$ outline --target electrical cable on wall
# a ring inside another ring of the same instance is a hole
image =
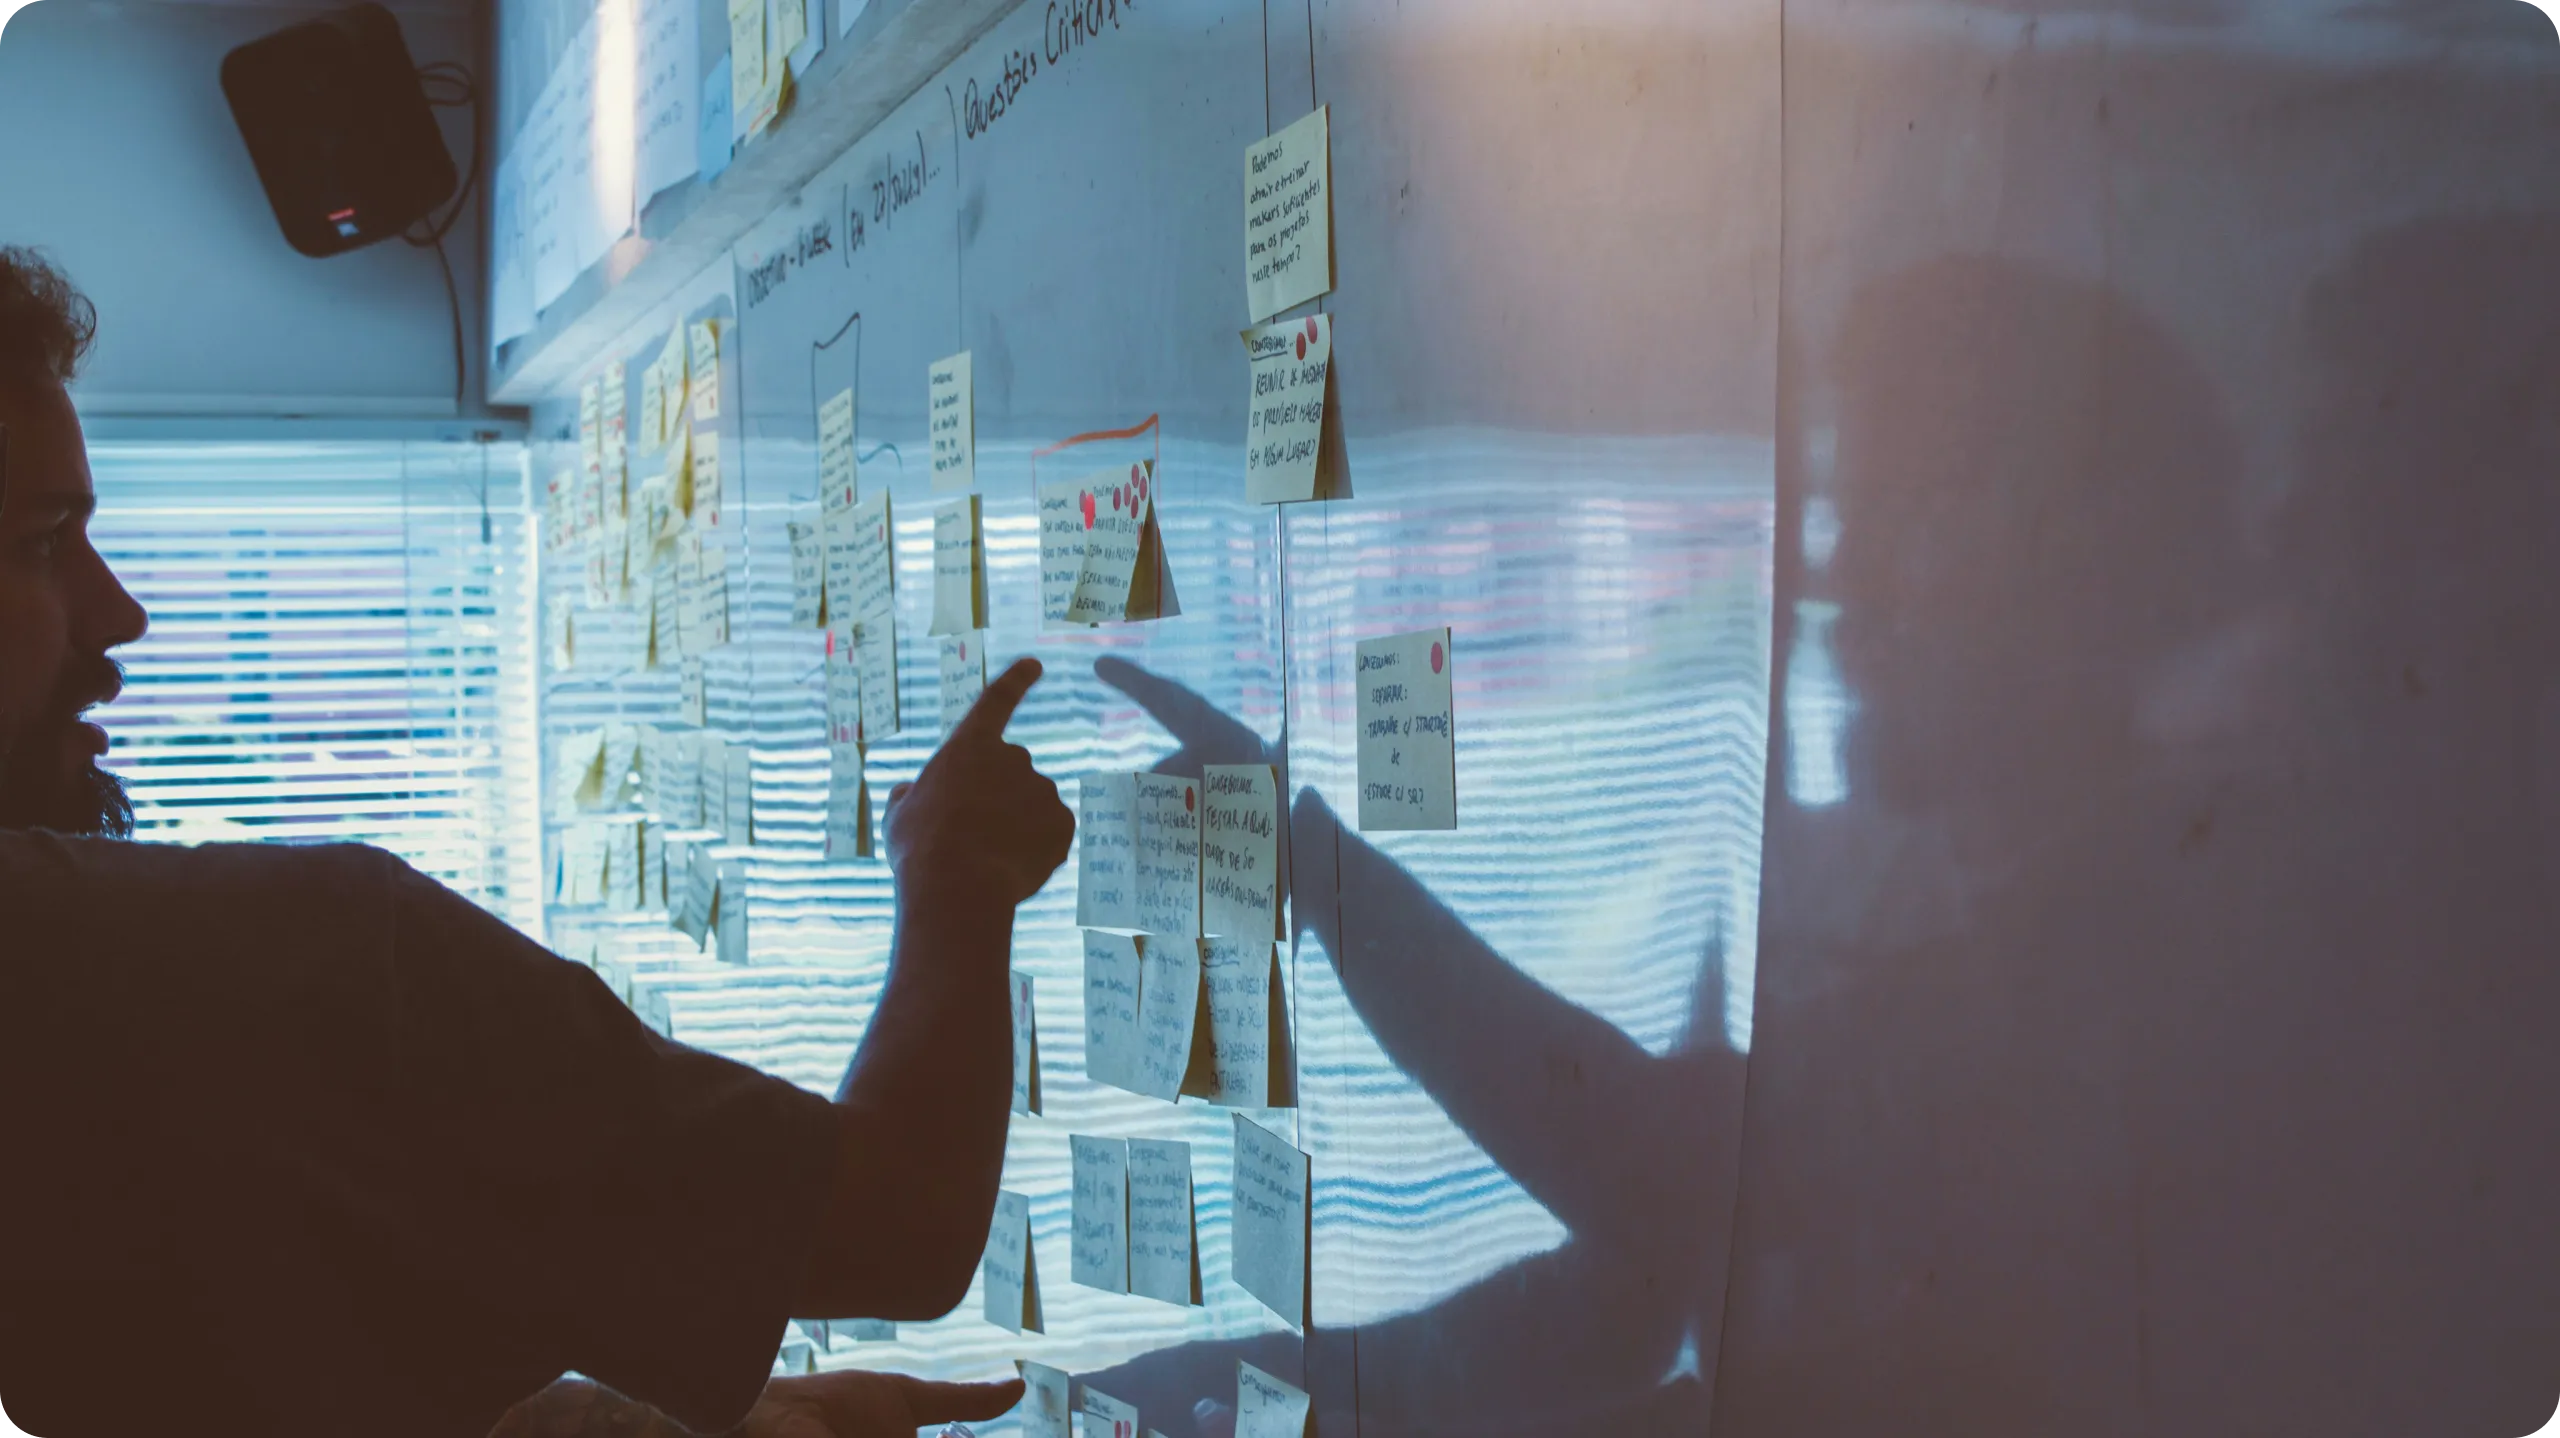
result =
[[[402,236],[412,247],[434,249],[448,298],[454,359],[454,399],[458,415],[467,407],[467,353],[461,303],[444,241],[470,204],[482,165],[482,128],[477,108],[479,89],[470,70],[456,62],[440,61],[418,67],[417,74],[431,105],[441,108],[467,108],[471,110],[471,149],[461,184],[442,219],[421,221]]]

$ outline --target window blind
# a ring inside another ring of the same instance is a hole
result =
[[[102,716],[114,739],[108,767],[128,781],[136,800],[139,838],[164,841],[364,842],[385,848],[537,936],[542,915],[531,526],[520,445],[418,442],[165,443],[94,444],[90,453],[100,505],[91,530],[97,547],[152,616],[149,636],[125,651],[127,695]]]

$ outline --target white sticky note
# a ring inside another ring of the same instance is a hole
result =
[[[894,608],[895,569],[892,542],[893,521],[890,492],[885,488],[868,498],[856,501],[850,526],[844,533],[850,546],[848,600],[851,608],[843,617],[860,622]]]
[[[1202,778],[1201,889],[1201,929],[1207,935],[1275,938],[1284,935],[1279,897],[1279,813],[1276,774],[1270,765],[1205,765]]]
[[[861,746],[850,742],[829,744],[829,786],[824,828],[825,857],[835,861],[873,857],[872,829],[868,791]]]
[[[929,369],[928,417],[933,488],[938,492],[966,491],[974,487],[974,402],[971,353],[965,351],[933,363]]]
[[[895,617],[889,609],[883,608],[867,614],[854,624],[851,638],[860,681],[861,742],[868,746],[900,733],[901,719]]]
[[[1449,630],[1443,628],[1359,642],[1356,647],[1355,701],[1356,751],[1360,830],[1448,830],[1456,827],[1452,698],[1453,658]]]
[[[841,747],[862,743],[862,690],[853,623],[849,620],[830,623],[822,663],[828,742]]]
[[[689,847],[683,901],[674,914],[674,927],[693,940],[699,950],[707,940],[713,919],[719,888],[719,872],[707,845],[697,843]]]
[[[694,406],[693,415],[698,422],[715,419],[719,416],[720,368],[719,323],[715,317],[693,322],[691,329],[689,384]]]
[[[1320,108],[1248,149],[1245,160],[1246,272],[1248,287],[1248,319],[1261,320],[1324,294],[1332,288],[1328,106]]]
[[[663,448],[666,441],[665,392],[657,362],[653,361],[644,370],[641,392],[642,407],[641,430],[642,443],[650,452]]]
[[[1088,1384],[1084,1390],[1083,1412],[1084,1422],[1084,1438],[1140,1438],[1139,1426],[1140,1416],[1136,1406],[1105,1394]]]
[[[1246,1362],[1239,1360],[1238,1393],[1234,1438],[1306,1438],[1311,1411],[1310,1394]]]
[[[971,494],[937,507],[934,517],[934,608],[929,632],[937,636],[985,628],[985,591],[979,496]]]
[[[972,632],[944,635],[938,640],[941,730],[946,736],[974,704],[986,686],[987,679],[983,632]]]
[[[1078,923],[1084,927],[1138,929],[1136,777],[1128,773],[1085,775],[1079,781],[1076,843],[1078,852]]]
[[[1214,937],[1203,944],[1202,997],[1183,1091],[1223,1106],[1257,1108],[1294,1106],[1294,1055],[1289,1039],[1287,1003],[1273,940]]]
[[[618,912],[633,912],[641,907],[641,886],[643,857],[642,824],[636,819],[627,819],[604,824],[602,898],[607,907]]]
[[[1134,776],[1137,835],[1136,872],[1137,928],[1152,935],[1195,938],[1200,934],[1201,836],[1199,782],[1185,777],[1145,773]]]
[[[641,731],[636,725],[617,723],[604,728],[595,775],[597,782],[594,808],[619,809],[630,800],[641,741]]]
[[[704,735],[699,742],[699,780],[701,791],[701,826],[735,842],[743,842],[742,838],[729,836],[726,831],[730,810],[727,789],[730,772],[728,740],[715,735]]]
[[[1292,1145],[1239,1114],[1235,1116],[1235,1204],[1232,1266],[1237,1283],[1293,1326],[1305,1327],[1309,1157]]]
[[[1134,1091],[1140,1081],[1140,1043],[1139,1009],[1143,964],[1138,937],[1088,929],[1084,936],[1084,959],[1087,1074],[1093,1081]]]
[[[1044,617],[1054,623],[1086,625],[1157,617],[1161,603],[1159,547],[1154,540],[1152,461],[1101,471],[1080,478],[1041,484],[1038,496]]]
[[[707,666],[704,660],[690,657],[679,663],[679,716],[682,722],[698,728],[708,724],[708,697]]]
[[[755,842],[753,827],[753,750],[751,744],[738,743],[727,746],[725,755],[728,771],[725,793],[727,807],[722,832],[730,844],[749,845]]]
[[[740,965],[749,962],[749,898],[743,864],[732,864],[721,866],[714,912],[714,927],[718,942],[718,958],[723,962]]]
[[[719,543],[725,528],[726,500],[725,475],[721,459],[720,435],[717,431],[705,429],[691,432],[687,438],[687,512],[696,527],[707,534],[713,543]]]
[[[1139,1058],[1136,1091],[1171,1102],[1176,1101],[1190,1066],[1202,973],[1201,945],[1195,940],[1151,937],[1141,945],[1142,962],[1139,1027]]]
[[[1128,1141],[1129,1292],[1185,1306],[1201,1303],[1190,1145],[1182,1142],[1134,1138]]]
[[[1284,503],[1330,497],[1323,464],[1325,428],[1329,411],[1330,354],[1333,334],[1330,316],[1322,315],[1252,327],[1241,332],[1249,358],[1250,386],[1245,452],[1248,501],[1256,503]]]
[[[820,407],[818,418],[818,442],[821,504],[823,510],[850,509],[856,501],[857,477],[856,442],[856,405],[854,392],[849,388],[839,391]]]
[[[1123,1140],[1071,1135],[1073,1240],[1070,1278],[1077,1284],[1117,1293],[1128,1292],[1127,1148]]]
[[[824,596],[824,547],[820,527],[814,522],[790,521],[787,526],[792,565],[792,605],[790,623],[794,628],[820,628]]]
[[[1071,1431],[1070,1377],[1066,1372],[1028,1360],[1016,1360],[1026,1390],[1020,1409],[1022,1438],[1073,1438]]]
[[[1040,1112],[1042,1102],[1033,977],[1020,970],[1011,970],[1013,1037],[1013,1112],[1037,1116]]]
[[[982,1260],[982,1311],[987,1320],[1014,1333],[1044,1331],[1034,1252],[1030,1241],[1030,1199],[1024,1194],[1000,1191],[991,1221],[989,1241]],[[1063,1411],[1064,1395],[1061,1391],[1060,1406]]]

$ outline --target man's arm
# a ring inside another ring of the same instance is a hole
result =
[[[1054,784],[1036,771],[1026,750],[1003,741],[1004,727],[1041,671],[1026,658],[995,679],[913,784],[891,793],[883,824],[899,897],[888,984],[838,1093],[839,1135],[833,1183],[797,1311],[812,1317],[935,1318],[958,1305],[982,1251],[1002,1169],[1011,1098],[1010,950],[1015,906],[1038,891],[1066,856],[1075,825]]]
[[[775,1379],[730,1438],[910,1438],[918,1428],[939,1424],[982,1421],[1002,1415],[1020,1401],[1021,1381],[969,1384],[933,1382],[901,1375],[849,1370],[819,1375]],[[690,1430],[646,1404],[588,1381],[561,1380],[507,1411],[489,1438],[696,1438]]]
[[[560,1380],[510,1409],[491,1432],[490,1438],[693,1438],[692,1432],[648,1405],[596,1384],[575,1380]]]

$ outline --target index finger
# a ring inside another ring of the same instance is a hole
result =
[[[988,683],[979,697],[953,728],[950,739],[970,738],[1001,739],[1005,728],[1028,691],[1042,677],[1043,667],[1037,659],[1026,657],[1016,661]]]
[[[919,1425],[990,1420],[1004,1415],[1020,1401],[1025,1387],[1019,1378],[987,1383],[958,1383],[935,1381],[900,1375],[909,1416]]]

